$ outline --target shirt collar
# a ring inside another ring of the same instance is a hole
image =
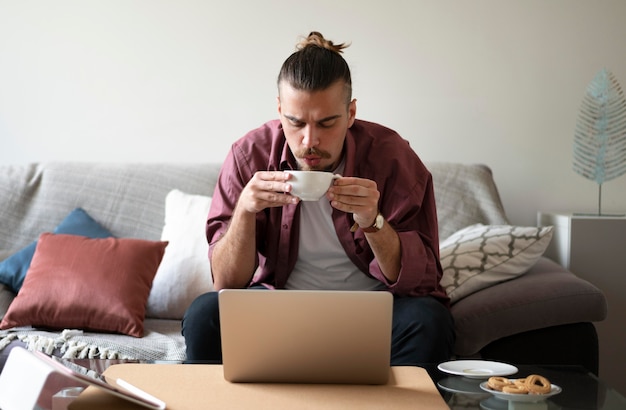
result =
[[[290,170],[297,170],[298,168],[297,163],[289,147],[285,139],[285,141],[282,152],[281,157],[279,168],[281,171]]]

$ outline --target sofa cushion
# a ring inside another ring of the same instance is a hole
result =
[[[88,211],[91,216],[110,231],[115,237],[159,240],[163,228],[165,196],[173,189],[200,195],[211,195],[216,182],[221,164],[217,163],[168,163],[78,162],[65,161],[55,162],[0,166],[0,249],[20,249],[36,239],[42,232],[51,232],[59,221],[65,217],[68,211],[78,206]]]
[[[40,236],[31,265],[21,290],[11,304],[0,325],[1,329],[23,326],[29,326],[61,329],[73,328],[122,333],[137,337],[143,337],[145,308],[152,282],[167,243],[132,239],[101,238],[96,239],[72,235],[44,233]]]
[[[553,326],[573,323],[602,321],[606,318],[607,312],[606,300],[602,292],[592,284],[578,277],[553,261],[542,256],[527,273],[514,280],[503,282],[476,292],[452,305],[451,311],[455,321],[456,341],[454,353],[462,357],[474,356],[485,346],[495,340],[523,332]]]
[[[500,282],[512,279],[527,272],[544,253],[552,237],[553,227],[526,227],[506,225],[491,225],[475,224],[458,231],[440,243],[440,259],[443,270],[443,276],[441,282],[453,303],[472,293]]]
[[[0,282],[8,286],[14,293],[18,293],[22,285],[32,259],[37,244],[36,240],[31,243],[0,263]],[[65,217],[58,226],[54,229],[53,233],[80,235],[93,238],[104,238],[112,236],[110,232],[93,219],[87,212],[80,208],[76,208]]]
[[[7,250],[0,250],[0,262],[5,260],[11,256],[13,255],[13,251]]]
[[[146,316],[164,319],[181,319],[191,302],[199,295],[213,290],[212,280],[208,255],[208,243],[206,238],[205,229],[211,198],[207,196],[188,194],[176,189],[166,195],[165,206],[165,220],[161,240],[169,242],[161,263],[157,271],[148,300]]]

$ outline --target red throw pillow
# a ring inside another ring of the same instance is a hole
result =
[[[0,324],[0,329],[24,326],[64,329],[68,328],[120,333],[136,337],[143,337],[146,305],[153,279],[163,256],[167,242],[124,238],[113,238],[95,239],[73,235],[44,233],[40,236],[35,253],[23,285]]]

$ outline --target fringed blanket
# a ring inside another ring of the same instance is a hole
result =
[[[143,338],[136,338],[123,335],[85,332],[81,330],[67,329],[59,333],[38,330],[26,327],[0,331],[0,352],[14,341],[21,341],[29,351],[41,351],[49,355],[56,355],[65,358],[104,359],[125,359],[149,361],[185,361],[185,349],[184,340],[180,334],[180,327],[162,323],[167,321],[151,320],[147,319],[145,325],[145,333]]]

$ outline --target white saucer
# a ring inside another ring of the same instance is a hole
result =
[[[456,360],[442,363],[438,365],[438,369],[442,371],[450,374],[462,376],[470,378],[483,379],[495,376],[505,376],[517,373],[518,369],[514,366],[504,363],[491,361],[477,360]]]
[[[552,384],[550,392],[545,394],[511,394],[493,390],[487,387],[487,382],[483,382],[479,385],[481,389],[494,395],[498,399],[516,402],[538,402],[543,401],[550,397],[560,393],[562,390],[558,385]],[[512,379],[513,382],[515,379]]]

